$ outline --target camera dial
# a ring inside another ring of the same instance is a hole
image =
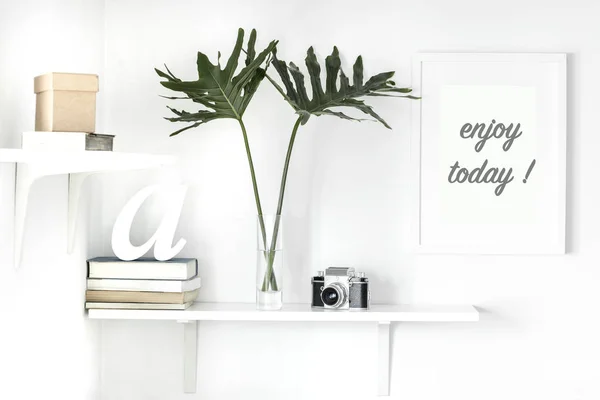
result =
[[[345,288],[340,283],[334,282],[324,288],[321,293],[321,297],[324,304],[327,306],[336,308],[345,303],[347,298],[347,293]]]

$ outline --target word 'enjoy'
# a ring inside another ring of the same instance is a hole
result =
[[[519,132],[521,124],[517,122],[516,126],[512,123],[506,127],[502,122],[496,125],[496,120],[492,119],[492,122],[486,127],[486,123],[476,123],[473,125],[470,123],[466,123],[461,127],[460,136],[465,139],[471,139],[476,136],[481,140],[477,142],[474,148],[476,152],[480,152],[483,148],[488,140],[492,138],[500,139],[504,136],[507,138],[502,147],[505,152],[510,149],[515,139],[521,136],[523,132]]]

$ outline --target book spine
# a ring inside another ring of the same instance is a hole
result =
[[[158,292],[184,292],[182,281],[161,281],[141,280],[117,279],[88,279],[88,290],[116,291],[135,291]]]
[[[172,293],[150,292],[120,291],[106,291],[86,290],[86,302],[104,302],[127,303],[173,303],[177,304],[184,303],[185,293]]]
[[[99,302],[85,302],[85,309],[117,309],[130,310],[128,309],[137,310],[183,310],[191,306],[194,302],[189,302],[181,304],[150,303],[121,303]]]
[[[183,281],[148,280],[116,279],[87,279],[87,288],[90,290],[96,290],[113,291],[117,290],[122,291],[134,291],[157,292],[184,292],[194,290],[201,287],[201,279],[198,277],[192,279]]]

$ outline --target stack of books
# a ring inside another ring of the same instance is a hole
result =
[[[198,276],[198,265],[196,259],[174,259],[167,261],[159,261],[151,259],[140,259],[133,261],[123,261],[117,258],[109,257],[101,257],[88,260],[88,273],[86,297],[86,309],[187,309],[197,297],[201,284],[201,280]]]

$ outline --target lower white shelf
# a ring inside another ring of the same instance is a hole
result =
[[[473,306],[467,305],[391,305],[385,304],[371,305],[370,310],[360,311],[342,311],[318,309],[313,309],[307,304],[285,304],[280,311],[258,311],[254,303],[205,303],[197,302],[185,310],[121,310],[95,309],[89,310],[89,318],[96,319],[176,320],[205,321],[324,321],[351,322],[377,322],[381,321],[396,322],[471,322],[478,321],[479,314]]]
[[[99,309],[89,310],[89,319],[148,320],[168,320],[183,323],[184,345],[184,393],[192,393],[196,392],[197,366],[197,321],[223,321],[318,322],[354,322],[377,323],[378,339],[378,395],[389,396],[390,361],[390,324],[396,322],[475,322],[479,320],[479,314],[475,307],[468,305],[372,305],[370,309],[365,311],[337,311],[318,309],[312,309],[308,304],[285,304],[281,311],[258,311],[253,303],[196,303],[186,310],[109,310]]]

